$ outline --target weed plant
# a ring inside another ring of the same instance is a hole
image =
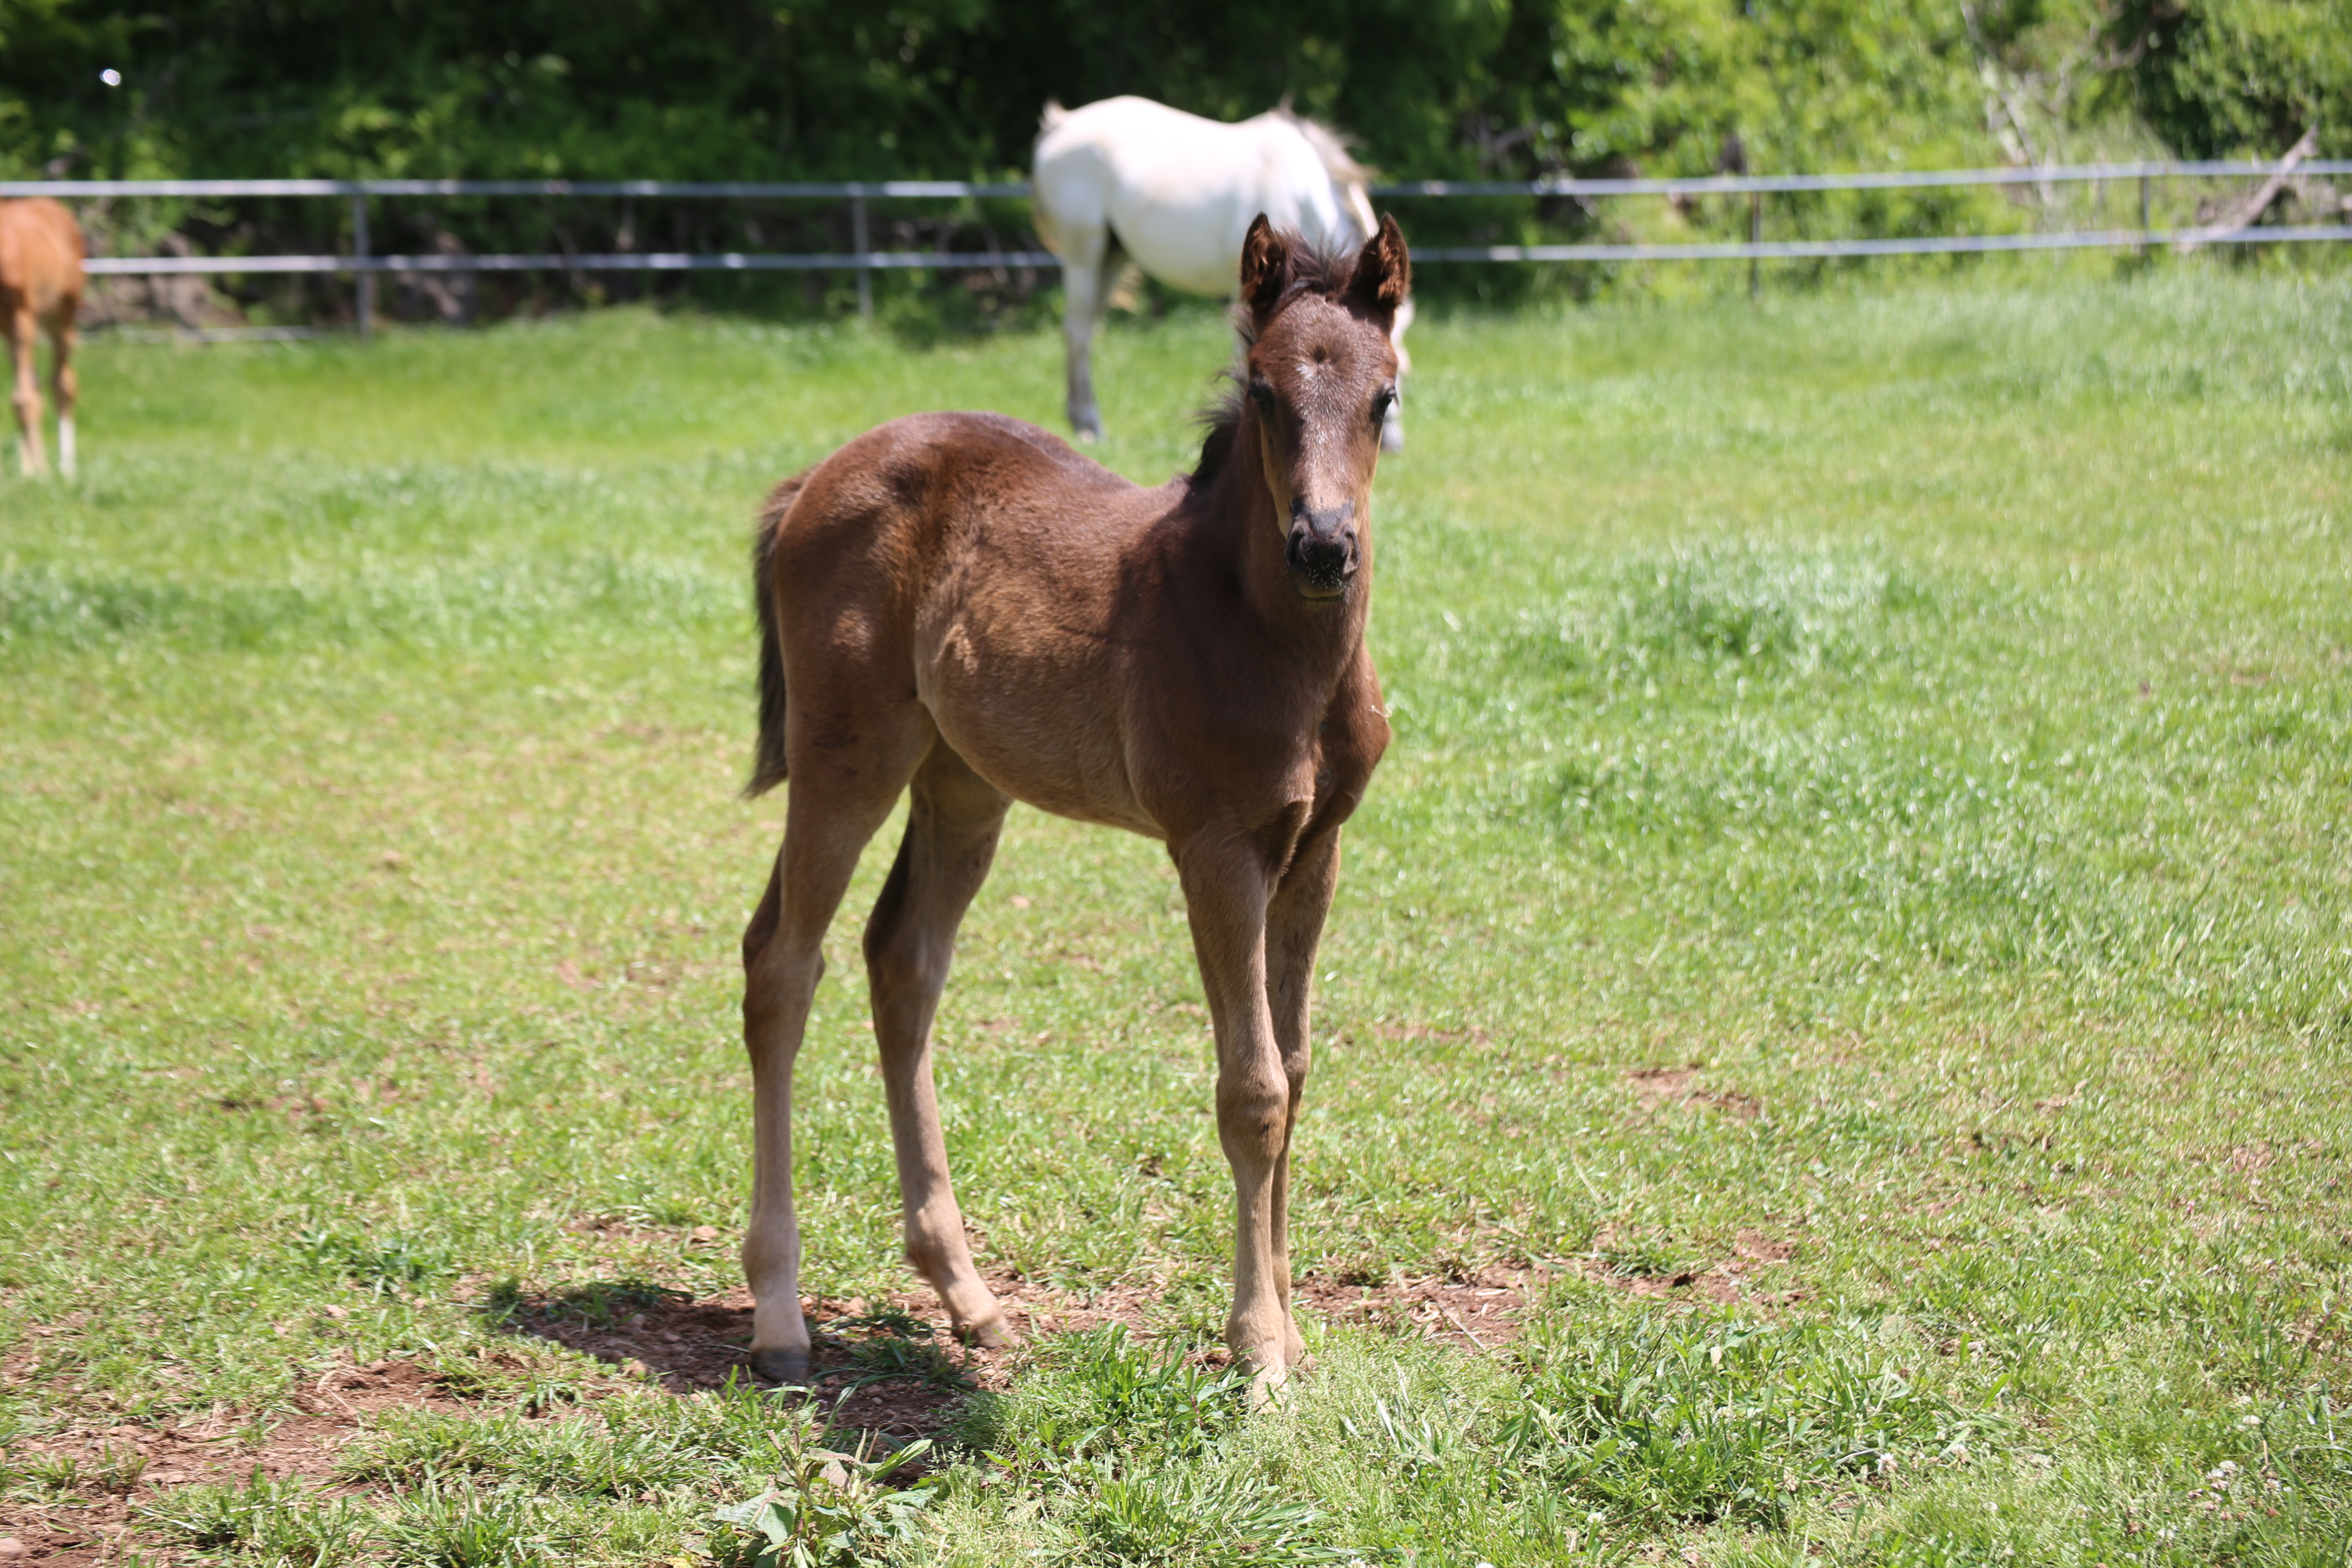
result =
[[[934,346],[622,310],[481,332],[195,351],[100,342],[86,356],[82,480],[0,492],[0,1511],[50,1520],[132,1495],[136,1540],[229,1563],[744,1561],[799,1545],[911,1563],[1524,1563],[2340,1564],[2352,1541],[2346,1327],[2352,980],[2352,293],[2220,264],[2100,283],[2018,284],[1427,321],[1416,331],[1410,449],[1381,468],[1374,637],[1398,738],[1355,825],[1326,953],[1291,1218],[1297,1268],[1331,1300],[1399,1279],[1518,1279],[1520,1331],[1484,1350],[1307,1308],[1312,1368],[1279,1406],[1249,1414],[1211,1355],[1228,1290],[1231,1196],[1209,1110],[1213,1070],[1173,877],[1153,846],[1019,811],[964,934],[937,1033],[947,1140],[982,1258],[1070,1298],[1149,1303],[1128,1331],[1045,1335],[995,1392],[869,1310],[859,1373],[965,1398],[921,1468],[750,1388],[678,1397],[519,1331],[541,1317],[604,1328],[733,1288],[749,1147],[733,944],[775,848],[782,804],[739,802],[752,709],[744,529],[763,488],[877,421],[919,407],[989,407],[1054,424],[1059,352],[1049,334]],[[908,1286],[855,936],[896,842],[878,837],[838,926],[795,1088],[809,1289],[873,1304]],[[158,1487],[123,1458],[58,1458],[68,1433],[217,1420],[239,1472],[325,1374],[389,1357],[417,1361],[457,1405],[372,1416],[331,1481]],[[1151,482],[1187,464],[1225,329],[1188,311],[1110,331],[1098,355],[1113,466]]]

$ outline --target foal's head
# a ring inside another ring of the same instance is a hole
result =
[[[1353,258],[1318,256],[1293,236],[1277,233],[1261,214],[1244,240],[1239,281],[1245,352],[1242,374],[1244,401],[1234,441],[1256,446],[1293,584],[1304,598],[1343,599],[1369,556],[1370,495],[1384,416],[1397,395],[1398,359],[1390,332],[1410,287],[1410,259],[1394,218],[1383,216],[1378,230]]]

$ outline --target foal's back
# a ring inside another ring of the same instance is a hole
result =
[[[782,658],[796,732],[850,736],[920,716],[982,776],[1005,794],[1052,813],[1156,835],[1159,826],[1137,798],[1128,773],[1133,713],[1131,655],[1165,610],[1139,597],[1186,490],[1181,481],[1148,490],[1100,468],[1036,426],[993,414],[948,413],[903,417],[856,438],[807,474],[776,524],[772,558]]]
[[[866,432],[794,481],[794,499],[776,521],[774,556],[788,617],[855,600],[909,612],[936,590],[963,583],[967,552],[977,549],[1003,557],[985,576],[1051,577],[1069,594],[1087,595],[1138,531],[1168,505],[1169,489],[1147,490],[1090,461],[1043,428],[1004,416],[982,413],[930,413],[902,417]]]

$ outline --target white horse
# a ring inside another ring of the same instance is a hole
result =
[[[1121,271],[1129,261],[1170,287],[1213,298],[1233,293],[1244,235],[1257,213],[1323,250],[1360,247],[1378,230],[1369,195],[1370,175],[1334,132],[1281,108],[1235,124],[1209,120],[1127,95],[1069,110],[1048,102],[1034,157],[1034,216],[1044,243],[1064,262],[1068,420],[1082,441],[1096,439],[1103,429],[1091,382],[1090,342]],[[1402,398],[1391,403],[1381,436],[1385,450],[1402,448]],[[1396,312],[1393,331],[1402,373],[1408,365],[1401,340],[1413,315],[1409,298]]]

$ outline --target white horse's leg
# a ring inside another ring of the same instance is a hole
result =
[[[1391,336],[1398,357],[1398,395],[1389,405],[1381,429],[1381,445],[1382,451],[1393,452],[1402,450],[1404,445],[1402,412],[1404,382],[1411,370],[1410,355],[1403,343],[1403,338],[1413,319],[1414,306],[1409,296],[1397,309]]]
[[[1065,321],[1067,391],[1066,412],[1072,428],[1081,441],[1093,442],[1103,433],[1091,380],[1091,342],[1106,305],[1111,280],[1107,273],[1116,251],[1106,226],[1099,225],[1078,235],[1063,230]]]

